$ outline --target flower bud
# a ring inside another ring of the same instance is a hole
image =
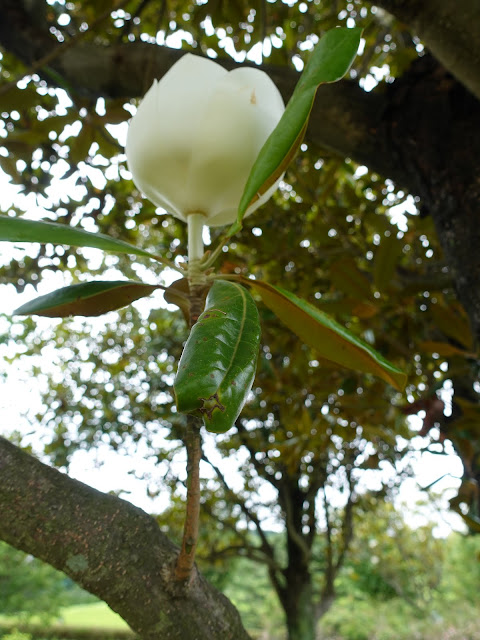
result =
[[[230,224],[236,219],[239,202],[252,167],[261,148],[283,114],[284,103],[275,85],[263,71],[254,68],[242,67],[229,72],[214,61],[186,53],[159,81],[155,81],[145,96],[130,124],[127,137],[126,150],[128,165],[136,185],[154,204],[185,221],[190,213],[200,213],[205,216],[205,224],[209,226]],[[278,186],[278,182],[247,210],[247,216],[269,199]]]

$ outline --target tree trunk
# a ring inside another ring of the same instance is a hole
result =
[[[284,585],[278,593],[285,614],[288,640],[315,640],[316,617],[310,568],[311,562],[311,544],[313,539],[304,535],[302,529],[303,507],[305,500],[305,494],[299,486],[300,473],[296,476],[292,474],[283,478],[279,491],[279,499],[285,514],[286,528],[286,537],[287,565],[283,571]]]
[[[409,71],[389,88],[386,108],[379,129],[398,166],[402,168],[403,176],[398,175],[398,187],[405,186],[421,199],[421,215],[431,215],[459,298],[469,316],[475,341],[480,341],[480,251],[480,121],[480,102],[431,57],[425,56],[412,65]]]
[[[303,571],[292,577],[292,581],[288,583],[286,593],[283,604],[285,612],[288,640],[315,640],[316,634],[315,635],[316,620],[311,579],[310,573]]]

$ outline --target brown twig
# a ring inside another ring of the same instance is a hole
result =
[[[186,510],[182,543],[181,549],[176,563],[174,577],[177,582],[188,584],[191,579],[194,566],[196,548],[198,539],[200,508],[200,462],[202,458],[201,437],[201,420],[195,416],[187,415],[187,430],[185,438],[185,445],[187,453],[187,493]],[[190,304],[190,329],[194,325],[203,309],[203,287],[190,286],[189,296]]]
[[[202,456],[200,426],[198,418],[189,415],[187,419],[187,430],[185,441],[187,452],[187,496],[186,511],[182,544],[175,568],[175,580],[178,582],[189,583],[192,574],[198,537],[200,508],[200,478],[199,471],[200,461]]]

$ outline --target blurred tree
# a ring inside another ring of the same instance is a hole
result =
[[[15,615],[25,621],[34,616],[42,618],[46,622],[57,616],[61,607],[75,603],[92,601],[93,597],[82,590],[63,574],[34,558],[14,549],[4,543],[0,543],[0,615]]]
[[[372,496],[365,496],[362,507],[357,509],[357,516],[360,520],[352,546],[347,571],[348,577],[356,590],[379,600],[401,598],[420,613],[428,611],[442,581],[446,542],[442,539],[436,538],[433,533],[434,525],[430,523],[413,529],[405,522],[401,514],[388,502],[380,502]]]
[[[468,2],[424,2],[256,2],[90,1],[58,3],[3,0],[0,28],[1,64],[0,108],[4,121],[0,164],[20,193],[13,203],[4,205],[10,216],[38,210],[45,218],[119,237],[174,260],[185,253],[185,228],[167,216],[163,218],[132,188],[115,126],[129,119],[134,101],[182,55],[178,48],[212,56],[231,69],[248,55],[260,60],[286,98],[292,93],[302,62],[324,31],[339,24],[364,26],[364,47],[347,80],[320,88],[306,140],[276,199],[250,220],[231,246],[221,269],[278,281],[336,317],[408,372],[407,405],[401,395],[370,377],[330,367],[288,333],[280,332],[267,311],[259,369],[252,399],[233,431],[216,440],[223,456],[241,452],[242,488],[233,492],[219,463],[204,449],[212,474],[205,481],[204,513],[232,531],[230,545],[211,544],[211,557],[239,552],[266,563],[286,615],[291,640],[312,638],[317,617],[329,606],[350,539],[359,478],[364,470],[397,469],[406,445],[397,446],[397,435],[407,436],[405,414],[425,410],[424,434],[435,424],[453,442],[465,465],[465,481],[454,505],[472,528],[480,528],[478,405],[476,342],[480,324],[479,272],[478,177],[479,139],[478,71],[470,61],[479,57],[478,10]],[[111,496],[103,496],[53,472],[2,440],[3,482],[0,503],[10,510],[0,525],[0,537],[60,568],[119,612],[143,638],[182,637],[244,637],[233,610],[199,579],[189,593],[173,597],[160,576],[176,552],[149,518]],[[66,466],[73,451],[102,443],[126,451],[142,444],[160,464],[151,484],[155,492],[163,479],[176,491],[177,481],[167,464],[183,434],[183,419],[172,410],[172,379],[182,340],[181,318],[169,316],[155,304],[148,317],[133,308],[121,312],[99,332],[86,323],[52,322],[63,374],[51,377],[42,424],[46,454],[58,466]],[[22,291],[53,269],[64,269],[67,282],[83,281],[86,271],[132,277],[162,278],[139,262],[109,256],[92,262],[91,253],[46,245],[5,258],[0,277]],[[38,330],[33,322],[16,322],[9,328],[25,355],[47,354],[52,332]],[[279,552],[260,536],[269,510],[284,530],[284,546]],[[438,394],[445,380],[451,379],[455,396],[452,416],[446,419]],[[252,545],[241,532],[255,527],[263,545]],[[324,534],[321,554],[312,546],[319,530]],[[344,495],[334,516],[330,495]],[[270,504],[257,496],[270,485]],[[50,375],[40,364],[35,373],[44,380]],[[320,565],[322,584],[313,577]]]
[[[44,616],[48,619],[57,614],[61,603],[61,596],[64,586],[65,577],[48,566],[31,557],[6,545],[1,542],[0,547],[0,611],[2,615],[19,614],[26,616],[37,614]]]

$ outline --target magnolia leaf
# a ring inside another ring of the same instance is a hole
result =
[[[149,295],[159,287],[155,285],[148,285],[140,282],[130,281],[96,281],[69,286],[39,297],[23,305],[13,312],[17,315],[36,315],[50,317],[65,317],[74,315],[85,316],[97,316],[128,305],[135,300]]]
[[[0,215],[0,241],[6,241],[18,243],[31,242],[46,243],[95,248],[122,254],[132,254],[150,258],[154,260],[163,260],[157,256],[127,243],[100,233],[92,233],[80,229],[57,223],[41,221],[35,221],[17,217],[12,217]]]
[[[180,360],[174,386],[178,411],[201,414],[207,430],[217,433],[224,433],[233,426],[244,404],[254,380],[260,337],[260,326],[258,312],[255,303],[247,290],[239,284],[223,281],[215,281],[207,296],[205,311],[200,316],[197,322],[193,327]]]
[[[228,232],[230,236],[240,228],[242,220],[249,206],[271,187],[285,171],[300,145],[304,136],[317,89],[320,84],[335,82],[342,78],[350,67],[360,45],[361,28],[336,28],[327,32],[320,40],[312,53],[281,119],[263,146],[252,168],[239,205],[237,220]]]
[[[399,260],[402,255],[403,241],[397,237],[395,233],[389,229],[390,235],[382,237],[378,248],[375,253],[373,269],[373,279],[376,287],[381,293],[388,292],[392,287],[392,281],[395,274],[395,270]]]
[[[457,307],[456,311],[453,305],[448,305],[440,303],[434,303],[429,306],[429,311],[435,324],[446,336],[455,340],[463,347],[468,350],[471,350],[473,346],[473,337],[469,323],[463,308]]]
[[[441,356],[448,357],[458,355],[468,358],[478,358],[477,354],[459,348],[447,342],[431,341],[423,341],[417,345],[419,350],[429,353],[436,353]]]
[[[369,345],[350,332],[322,311],[291,293],[262,281],[244,278],[243,281],[259,294],[267,307],[272,310],[283,323],[308,345],[317,350],[322,358],[336,364],[352,369],[378,376],[400,391],[404,389],[406,382],[406,375],[388,361]]]
[[[343,258],[330,265],[330,272],[331,280],[334,289],[337,289],[350,296],[358,300],[371,300],[373,296],[370,283],[366,276],[357,266],[353,258]]]
[[[175,305],[180,308],[180,309],[188,326],[190,315],[189,286],[188,279],[184,278],[181,278],[173,282],[164,292],[164,298],[167,303]]]

